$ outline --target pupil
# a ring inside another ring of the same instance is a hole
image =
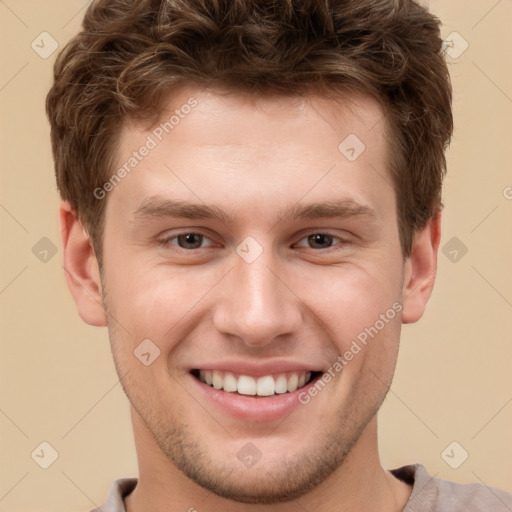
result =
[[[180,246],[184,248],[196,248],[200,247],[201,243],[201,235],[193,233],[188,233],[190,234],[181,235],[177,238],[179,238]],[[199,242],[194,243],[194,237],[198,237]],[[190,247],[191,244],[194,247]],[[184,243],[185,247],[183,247]]]
[[[326,234],[317,234],[309,236],[310,240],[314,246],[316,244],[324,245],[327,243],[329,246],[332,241],[333,236]]]

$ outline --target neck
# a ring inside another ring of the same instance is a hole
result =
[[[131,412],[140,474],[136,488],[125,500],[126,512],[143,512],[147,510],[154,512],[194,511],[201,512],[291,512],[297,510],[297,501],[304,510],[313,510],[320,512],[362,511],[369,512],[401,512],[404,508],[413,488],[394,477],[380,465],[377,442],[377,422],[376,417],[371,420],[343,464],[311,492],[294,501],[269,505],[244,504],[222,498],[199,486],[188,478],[171,462],[164,456],[133,407]]]

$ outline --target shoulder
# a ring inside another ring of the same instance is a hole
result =
[[[468,512],[512,512],[512,493],[480,483],[463,484],[430,476],[425,467],[420,464],[414,464],[390,471],[394,476],[408,483],[413,485],[412,493],[403,512],[445,512],[449,510],[464,510]]]
[[[124,497],[131,493],[136,486],[137,482],[137,478],[123,478],[117,480],[112,483],[105,501],[101,507],[91,510],[91,512],[126,512],[124,501]]]

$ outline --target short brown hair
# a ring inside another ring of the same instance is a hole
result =
[[[451,87],[440,35],[439,20],[412,0],[93,0],[85,15],[81,32],[70,41],[57,58],[54,69],[54,83],[48,95],[46,106],[51,125],[51,135],[57,182],[62,198],[68,200],[91,237],[99,260],[101,256],[104,201],[98,200],[92,191],[104,184],[112,172],[121,123],[127,118],[157,115],[163,100],[175,86],[184,84],[211,85],[237,91],[294,95],[320,91],[355,91],[373,95],[384,108],[392,136],[392,162],[388,163],[396,191],[400,239],[404,257],[409,256],[414,233],[423,227],[440,210],[442,182],[446,169],[445,150],[452,134]]]

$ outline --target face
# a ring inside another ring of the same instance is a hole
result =
[[[400,330],[404,265],[399,242],[395,195],[387,165],[389,157],[383,112],[375,100],[361,95],[338,99],[228,96],[186,87],[173,96],[159,123],[151,128],[135,122],[123,126],[117,156],[118,168],[131,169],[111,186],[106,199],[102,279],[103,301],[109,313],[109,333],[116,366],[126,393],[141,422],[154,439],[167,459],[195,482],[221,496],[244,502],[275,503],[303,495],[341,466],[374,417],[390,385],[396,360]]]

